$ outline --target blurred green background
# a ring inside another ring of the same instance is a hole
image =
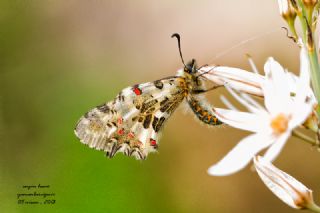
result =
[[[197,58],[199,64],[217,64],[250,69],[243,54],[250,53],[261,70],[267,57],[272,56],[291,70],[299,71],[298,49],[286,36],[280,27],[285,25],[279,15],[277,1],[232,0],[168,1],[142,0],[138,1],[124,0],[90,0],[59,0],[1,0],[0,5],[0,157],[0,212],[28,212],[220,212],[295,212],[271,194],[254,172],[248,168],[229,177],[210,177],[206,172],[209,166],[221,159],[246,133],[226,127],[208,128],[198,123],[192,114],[186,113],[183,107],[176,111],[164,129],[158,154],[152,154],[143,162],[119,154],[112,160],[106,158],[103,153],[82,145],[74,135],[73,129],[80,116],[95,106],[112,99],[124,87],[173,75],[181,66],[176,41],[169,36],[178,31],[182,36],[182,49],[185,59]],[[320,182],[320,171],[316,166],[320,159],[319,152],[295,139],[290,139],[282,154],[274,164],[301,180],[315,191],[315,200],[319,202]],[[41,191],[56,193],[54,205],[17,205],[17,193],[27,193],[22,185],[50,185],[50,189]],[[207,94],[214,105],[221,106],[218,95],[226,94],[222,88]],[[243,43],[219,57],[224,51],[239,43]]]

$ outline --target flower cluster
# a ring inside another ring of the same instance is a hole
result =
[[[286,35],[300,47],[300,73],[298,77],[284,68],[273,58],[269,58],[264,66],[264,76],[257,72],[250,72],[236,68],[224,67],[203,67],[200,71],[204,77],[218,85],[224,85],[233,97],[247,109],[247,111],[240,111],[227,100],[222,97],[229,109],[214,108],[215,116],[224,123],[232,127],[253,133],[240,140],[237,145],[218,162],[211,166],[208,170],[209,174],[215,176],[223,176],[235,173],[243,169],[253,160],[257,173],[269,189],[284,202],[295,209],[307,209],[320,213],[320,208],[313,202],[312,191],[291,176],[271,164],[279,154],[290,137],[295,136],[313,145],[319,145],[320,109],[318,105],[320,98],[320,65],[318,61],[318,48],[315,39],[316,26],[320,5],[317,0],[278,0],[280,12],[287,24],[291,35]],[[297,130],[300,128],[307,129],[314,134],[314,138],[308,136]],[[300,22],[302,33],[298,34],[295,27],[295,23],[297,16]],[[257,101],[253,96],[263,98],[263,104]],[[265,151],[262,157],[257,157],[261,151]]]
[[[252,132],[254,133],[241,140],[221,161],[210,168],[208,172],[212,175],[227,175],[238,171],[246,166],[253,158],[257,153],[264,149],[268,148],[264,157],[266,160],[273,161],[280,152],[294,129],[303,124],[312,112],[313,106],[315,100],[309,85],[310,80],[309,73],[309,62],[305,50],[301,49],[301,65],[300,76],[298,77],[287,71],[277,62],[273,58],[269,58],[264,67],[265,77],[260,83],[261,88],[264,99],[264,107],[248,95],[242,93],[239,96],[233,89],[229,88],[230,93],[249,110],[245,112],[229,109],[215,108],[216,116],[223,122],[233,127]]]

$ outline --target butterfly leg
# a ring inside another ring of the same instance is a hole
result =
[[[192,90],[192,94],[199,94],[204,93],[209,91],[214,90],[220,87],[222,87],[225,85],[216,85],[208,89],[198,89]]]

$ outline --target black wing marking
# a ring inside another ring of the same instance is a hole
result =
[[[185,79],[177,77],[169,77],[158,81],[141,84],[126,88],[120,92],[114,100],[105,104],[99,106],[91,110],[82,117],[80,119],[75,129],[75,133],[82,143],[86,144],[91,148],[105,151],[108,157],[112,157],[119,152],[123,152],[125,155],[134,156],[138,159],[145,159],[150,152],[156,151],[158,144],[159,134],[164,123],[183,100],[185,96],[184,88],[180,87],[180,82]]]

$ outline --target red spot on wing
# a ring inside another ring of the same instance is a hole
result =
[[[136,95],[141,95],[142,94],[142,90],[140,88],[136,87],[135,88],[134,86],[133,91]]]
[[[123,122],[123,120],[121,116],[119,119],[118,117],[118,123],[120,126]]]
[[[134,133],[130,132],[129,134],[128,132],[128,138],[130,139],[134,138],[135,134],[134,136]]]
[[[157,144],[156,140],[152,139],[150,139],[150,145],[153,146],[157,146]]]
[[[124,133],[124,129],[119,129],[117,133],[120,135],[123,135]]]

